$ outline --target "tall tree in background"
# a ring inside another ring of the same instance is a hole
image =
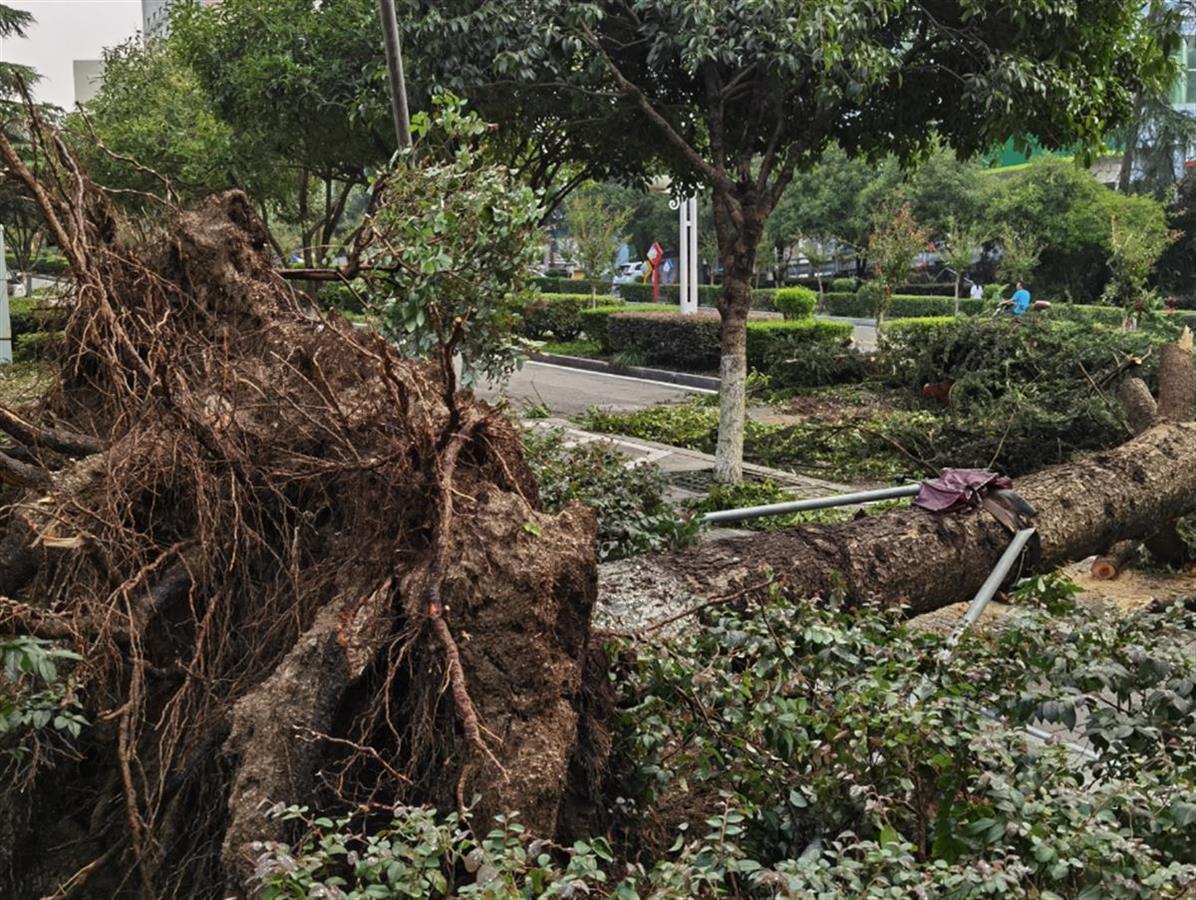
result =
[[[959,316],[959,305],[964,277],[976,258],[982,251],[986,238],[979,227],[953,219],[949,220],[945,234],[943,255],[947,266],[954,271],[954,315]]]
[[[21,83],[28,85],[36,81],[38,77],[37,73],[30,67],[9,62],[0,62],[0,101],[9,101],[16,94]],[[21,38],[25,36],[26,29],[35,21],[31,13],[0,4],[0,39]]]
[[[12,255],[18,269],[25,273],[26,295],[32,292],[32,261],[40,244],[43,219],[26,191],[16,185],[4,184],[0,189],[0,225],[4,226],[7,249]],[[17,97],[22,85],[29,86],[39,80],[39,75],[29,66],[0,61],[0,116],[4,121],[5,133],[15,148],[31,163],[34,152],[23,126],[9,124],[22,100]],[[35,20],[31,13],[0,4],[0,40],[24,37],[26,30]]]
[[[355,190],[359,193],[368,185],[370,174],[387,162],[396,146],[388,105],[387,77],[376,3],[368,0],[224,0],[218,5],[179,4],[172,20],[169,43],[195,75],[220,119],[231,129],[231,151],[237,159],[256,159],[289,183],[288,201],[281,213],[297,225],[305,265],[321,265],[334,250]]]
[[[1033,135],[1047,147],[1097,146],[1106,131],[1128,115],[1134,94],[1171,79],[1174,31],[1143,15],[1139,0],[1091,0],[1078,17],[1073,7],[1028,0],[916,3],[909,0],[744,0],[699,4],[684,0],[539,0],[405,0],[409,43],[421,47],[429,70],[446,86],[505,109],[553,104],[573,127],[585,122],[593,139],[565,143],[559,153],[584,165],[598,164],[630,174],[662,162],[682,188],[706,185],[712,193],[722,266],[720,423],[715,477],[736,482],[741,476],[745,412],[745,331],[757,252],[769,216],[799,167],[809,167],[836,141],[849,156],[918,158],[939,141],[966,156],[984,151],[1013,135]],[[514,120],[507,127],[542,129],[542,124]]]
[[[589,279],[601,279],[613,270],[615,251],[625,240],[624,230],[631,215],[630,209],[616,210],[603,203],[602,192],[592,185],[573,192],[565,202],[565,215],[575,250],[575,258]]]

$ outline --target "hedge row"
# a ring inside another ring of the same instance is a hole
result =
[[[720,318],[710,311],[685,315],[673,312],[616,310],[607,317],[606,345],[611,352],[638,351],[649,365],[674,366],[688,370],[708,371],[718,369],[720,354]],[[766,373],[773,364],[815,345],[844,345],[850,341],[852,330],[849,324],[821,322],[813,320],[749,319],[745,333],[748,366]]]
[[[64,323],[66,310],[62,307],[56,308],[44,305],[37,298],[11,298],[9,302],[11,333],[14,338],[42,331],[60,329]]]
[[[589,279],[574,279],[559,277],[539,277],[531,280],[541,293],[552,294],[569,294],[596,293],[602,295],[609,295],[612,290],[611,280]]]
[[[890,299],[887,315],[896,318],[932,317],[953,314],[954,298],[894,294]],[[823,310],[826,314],[857,318],[872,318],[875,314],[875,310],[867,299],[856,294],[833,292],[823,296]],[[992,302],[961,297],[960,310],[962,314],[973,315],[994,307]]]
[[[651,304],[653,300],[653,287],[651,283],[632,283],[616,285],[619,296],[625,301],[631,303]],[[698,298],[699,306],[712,307],[716,305],[722,290],[721,286],[700,284],[698,288]],[[660,306],[667,305],[677,306],[680,302],[680,289],[678,284],[663,284],[659,286]]]
[[[586,328],[581,313],[594,307],[621,306],[619,298],[612,295],[595,296],[590,294],[542,294],[526,305],[521,312],[520,333],[529,338],[542,339],[551,334],[557,342],[574,340]]]

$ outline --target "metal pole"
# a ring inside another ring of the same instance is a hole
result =
[[[689,273],[689,312],[696,312],[699,306],[698,273],[698,226],[697,199],[696,195],[689,198]]]
[[[13,359],[13,345],[9,301],[8,278],[3,226],[0,226],[0,364],[11,363]]]
[[[401,149],[410,146],[411,142],[409,117],[400,42],[394,0],[378,0],[386,54],[392,100],[392,110],[398,143]]]
[[[689,243],[688,239],[689,225],[688,215],[689,211],[688,202],[684,197],[678,205],[679,217],[679,309],[682,314],[690,312],[688,307],[689,291]]]
[[[921,487],[921,483],[874,490],[850,493],[821,498],[814,498],[761,506],[711,512],[703,515],[703,521],[708,524],[747,520],[790,513],[866,503],[913,496],[917,494]]]

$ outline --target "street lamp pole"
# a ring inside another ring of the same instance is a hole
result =
[[[691,314],[698,310],[698,294],[697,203],[696,196],[682,197],[674,202],[679,212],[679,275],[680,313]]]
[[[392,111],[399,148],[403,149],[411,145],[410,124],[401,51],[394,0],[378,0],[380,17],[382,25],[392,100]]]

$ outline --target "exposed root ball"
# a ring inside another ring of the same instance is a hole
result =
[[[274,272],[264,232],[245,197],[234,191],[172,216],[162,238],[146,246],[124,241],[121,219],[50,135],[38,134],[57,157],[56,177],[39,183],[0,139],[0,153],[39,201],[72,268],[76,290],[64,331],[66,352],[55,387],[40,409],[0,414],[5,443],[0,492],[0,634],[40,634],[66,641],[85,658],[76,674],[90,723],[74,755],[31,773],[31,789],[0,794],[0,896],[23,897],[66,891],[89,896],[220,897],[252,890],[252,841],[288,836],[265,809],[278,802],[384,810],[397,802],[469,803],[479,793],[481,815],[517,809],[531,830],[554,834],[578,733],[581,675],[595,593],[595,522],[583,507],[543,515],[515,428],[433,368],[403,360],[388,343],[338,318],[318,319]]]

